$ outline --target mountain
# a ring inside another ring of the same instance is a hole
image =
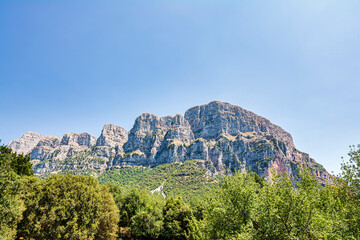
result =
[[[60,173],[88,174],[98,177],[106,172],[127,167],[144,167],[153,168],[162,164],[182,163],[188,160],[202,160],[195,163],[205,169],[207,176],[214,177],[218,175],[230,174],[236,170],[244,171],[250,169],[263,177],[271,177],[272,169],[287,173],[293,178],[296,174],[298,165],[307,166],[322,181],[329,181],[330,174],[319,164],[308,155],[296,149],[290,134],[268,120],[238,106],[218,101],[214,101],[207,104],[193,107],[186,111],[184,116],[180,115],[161,117],[148,113],[143,113],[136,119],[132,129],[128,132],[122,127],[111,124],[106,124],[98,138],[86,133],[66,133],[63,137],[45,136],[32,132],[25,133],[23,137],[8,144],[9,147],[20,153],[30,153],[35,173],[46,178],[49,174]]]
[[[37,144],[37,143],[45,137],[44,135],[34,132],[29,131],[25,133],[21,138],[10,142],[7,146],[15,151],[19,154],[29,154],[32,150]]]

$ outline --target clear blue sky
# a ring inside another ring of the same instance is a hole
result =
[[[67,132],[88,132],[98,137],[104,123],[114,123],[129,130],[137,116],[144,112],[150,112],[160,116],[182,114],[190,107],[216,100],[228,102],[242,107],[263,116],[292,134],[297,148],[308,153],[330,171],[339,172],[341,156],[346,156],[349,144],[360,144],[360,1],[283,0],[271,1],[250,0],[234,1],[117,1],[44,1],[0,1],[0,137],[5,144],[31,130],[47,135],[61,136]]]

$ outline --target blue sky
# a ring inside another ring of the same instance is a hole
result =
[[[67,132],[88,132],[98,137],[104,123],[114,123],[130,130],[136,117],[144,112],[150,112],[160,116],[182,114],[190,107],[218,100],[235,104],[263,116],[292,134],[297,148],[308,153],[330,171],[339,172],[342,155],[346,157],[349,144],[360,144],[360,13],[360,1],[305,1],[278,0],[274,1],[246,0],[236,1],[95,1],[0,1],[0,137],[5,144],[31,130],[47,135],[61,136]]]

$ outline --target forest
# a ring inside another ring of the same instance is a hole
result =
[[[360,146],[351,146],[346,160],[342,164],[341,173],[326,184],[320,184],[307,168],[299,166],[297,179],[290,179],[286,174],[273,172],[272,178],[267,181],[250,171],[246,173],[236,172],[232,175],[224,177],[215,187],[210,189],[204,194],[184,200],[180,197],[172,196],[165,198],[157,194],[150,194],[149,191],[135,188],[125,191],[123,186],[112,183],[99,184],[98,180],[90,176],[70,175],[53,175],[46,179],[38,179],[33,173],[29,155],[15,154],[10,148],[0,146],[0,239],[141,239],[291,239],[360,239]]]

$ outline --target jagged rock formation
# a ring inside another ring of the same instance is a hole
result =
[[[21,138],[10,142],[7,146],[12,149],[19,154],[27,154],[31,152],[31,151],[37,144],[41,139],[45,138],[45,136],[41,134],[34,132],[29,131],[25,133]]]
[[[61,138],[39,136],[32,141],[23,141],[29,138],[28,133],[20,139],[10,143],[9,147],[13,146],[17,151],[31,151],[31,158],[34,164],[34,171],[39,174],[63,171],[82,172],[86,171],[95,172],[101,172],[111,167],[138,166],[153,167],[164,163],[181,162],[192,159],[200,159],[205,160],[204,167],[209,168],[208,175],[213,176],[217,174],[230,174],[236,170],[243,170],[250,169],[262,176],[271,177],[271,169],[284,172],[285,170],[291,176],[295,176],[299,164],[309,167],[313,173],[317,175],[319,179],[328,180],[330,176],[322,166],[310,158],[308,154],[300,152],[295,147],[291,135],[278,126],[273,124],[268,120],[242,108],[226,103],[215,101],[208,104],[194,107],[186,111],[184,116],[180,115],[161,117],[147,113],[142,114],[136,119],[133,127],[129,132],[118,126],[110,124],[105,125],[98,139],[86,133],[79,134],[73,133],[67,133]]]
[[[106,124],[103,128],[103,129],[100,136],[97,140],[96,142],[96,146],[100,146],[115,147],[117,146],[122,147],[122,146],[128,139],[128,134],[126,130],[121,127],[111,124]]]
[[[179,114],[173,117],[169,116],[163,117],[161,118],[155,115],[147,113],[144,113],[137,118],[134,125],[129,134],[129,138],[123,147],[125,154],[117,157],[114,164],[123,166],[126,165],[134,165],[155,166],[160,164],[187,160],[186,159],[186,151],[185,144],[189,144],[194,138],[189,124],[185,118]]]
[[[49,136],[50,137],[46,137],[39,141],[35,147],[33,149],[30,154],[32,160],[34,161],[38,160],[39,162],[53,157],[53,150],[59,146],[60,146],[61,138],[57,137]]]

